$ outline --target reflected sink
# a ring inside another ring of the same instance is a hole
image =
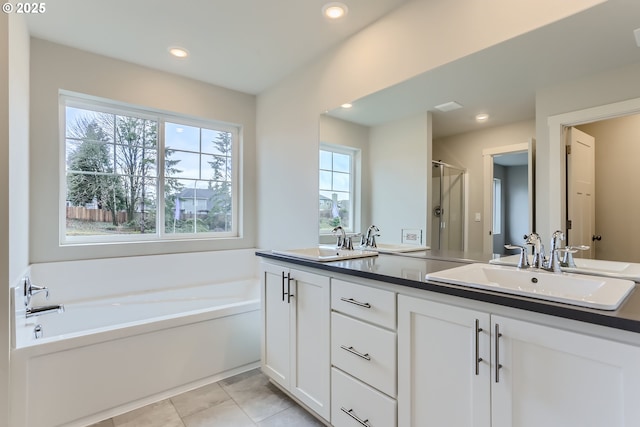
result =
[[[616,310],[633,289],[635,285],[633,281],[615,278],[597,277],[566,273],[555,273],[534,269],[519,269],[512,267],[477,263],[429,274],[425,276],[427,280],[472,287],[542,299],[552,301],[605,310]]]
[[[380,253],[403,253],[421,251],[430,250],[430,247],[407,244],[397,244],[377,243],[377,248],[371,249]]]
[[[354,249],[356,250],[337,249],[333,246],[320,246],[316,247],[286,250],[273,250],[272,253],[309,260],[323,262],[334,261],[358,258],[377,256],[378,252],[367,250]]]
[[[567,272],[601,276],[633,280],[640,283],[640,264],[636,263],[614,261],[574,258],[576,268],[564,267],[560,267],[563,271]],[[489,261],[491,264],[516,266],[519,259],[519,255],[510,255],[493,259]],[[530,262],[532,257],[530,255]]]

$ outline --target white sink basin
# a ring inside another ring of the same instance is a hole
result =
[[[273,253],[304,259],[322,262],[334,261],[358,258],[377,256],[378,252],[367,250],[361,250],[357,249],[353,250],[337,249],[332,246],[320,246],[316,247],[286,250],[272,250]]]
[[[601,260],[574,258],[576,268],[564,267],[560,268],[566,272],[577,273],[600,276],[617,278],[633,280],[640,283],[640,264],[636,263]],[[519,259],[519,255],[510,255],[490,260],[490,264],[516,266]],[[532,257],[530,255],[530,262]]]
[[[406,244],[395,244],[381,243],[377,243],[377,248],[372,249],[380,253],[404,253],[420,251],[430,250],[431,247]]]
[[[484,264],[468,264],[464,266],[429,274],[425,278],[429,280],[497,291],[586,307],[607,310],[616,310],[633,289],[635,285],[633,281],[615,278],[597,277],[566,273],[555,273],[531,269],[519,269],[512,267]]]

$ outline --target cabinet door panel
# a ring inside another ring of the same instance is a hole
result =
[[[499,363],[503,365],[499,373],[499,383],[492,374],[492,400],[493,426],[498,427],[562,427],[566,426],[597,427],[640,426],[640,413],[636,399],[640,394],[640,348],[589,336],[498,316],[492,316],[493,323],[499,325]]]
[[[294,280],[292,290],[293,295],[292,304],[294,310],[292,314],[292,352],[291,357],[294,362],[292,368],[291,391],[299,399],[326,419],[330,417],[330,305],[330,278],[296,270],[291,270],[291,276]]]
[[[398,424],[402,426],[425,426],[488,427],[490,423],[490,385],[489,314],[404,296],[398,296]],[[476,354],[483,359],[477,366],[478,370],[476,375]],[[482,331],[476,334],[476,319]],[[476,352],[476,338],[478,345]]]
[[[264,264],[262,271],[262,304],[263,314],[262,361],[263,372],[275,381],[285,387],[289,387],[290,371],[290,305],[282,298],[283,288],[283,281],[282,274],[285,268]]]

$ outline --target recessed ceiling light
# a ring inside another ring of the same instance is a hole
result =
[[[444,103],[436,106],[434,108],[438,110],[443,112],[447,112],[462,108],[463,106],[455,101],[451,101],[451,102]]]
[[[353,105],[349,103],[345,103],[340,106],[344,109],[347,109],[352,108]]]
[[[344,16],[348,13],[348,9],[346,5],[342,3],[338,2],[332,2],[325,4],[322,8],[322,13],[326,18],[333,19],[338,19]]]
[[[482,113],[475,116],[475,120],[478,122],[484,122],[488,120],[490,114]]]
[[[178,58],[184,58],[188,57],[189,53],[186,49],[179,47],[177,47],[173,46],[175,47],[170,47],[168,50],[171,55]]]

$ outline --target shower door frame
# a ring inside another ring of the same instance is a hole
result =
[[[462,251],[466,251],[468,247],[468,173],[466,169],[437,160],[431,160],[432,169],[434,165],[437,165],[462,172],[462,205],[461,219],[462,231],[461,235],[462,241]],[[441,219],[438,221],[440,225],[436,230],[432,225],[432,221],[431,216],[434,215],[434,210],[436,207],[435,202],[431,208],[429,214],[430,219],[428,223],[431,228],[431,242],[433,242],[433,234],[438,233],[438,249],[441,250],[442,244],[442,236]],[[442,207],[442,186],[443,172],[440,175],[440,192],[440,202],[438,206]],[[431,180],[431,187],[433,190],[433,174],[430,174]],[[430,196],[430,199],[433,203],[433,199]]]

